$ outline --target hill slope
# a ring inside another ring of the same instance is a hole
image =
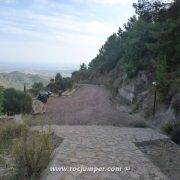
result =
[[[11,87],[15,88],[16,89],[23,90],[24,84],[25,83],[27,87],[31,87],[31,85],[35,82],[42,82],[45,86],[48,83],[49,79],[40,75],[36,74],[27,74],[16,71],[14,71],[10,73],[0,73],[0,85],[6,87],[6,88]]]
[[[150,117],[155,115],[155,107],[156,109],[156,115],[159,116],[158,120],[160,125],[165,122],[173,122],[180,119],[180,113],[179,109],[180,105],[180,33],[180,4],[178,0],[168,3],[164,0],[161,1],[157,0],[141,0],[132,6],[134,6],[137,15],[130,18],[122,30],[120,27],[118,32],[111,35],[99,51],[98,55],[89,63],[88,67],[81,65],[80,70],[72,73],[72,77],[73,81],[82,83],[104,84],[111,88],[115,97],[122,101],[134,106],[134,111],[140,111],[146,117]],[[155,104],[154,93],[154,91],[158,92]]]

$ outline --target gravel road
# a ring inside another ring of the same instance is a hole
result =
[[[51,124],[64,125],[104,125],[123,126],[129,126],[130,123],[138,119],[129,114],[123,107],[114,105],[110,99],[110,95],[109,91],[102,86],[90,85],[84,85],[80,88],[70,96],[55,98],[50,98],[47,103],[46,118]]]

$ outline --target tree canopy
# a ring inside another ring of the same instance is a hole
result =
[[[52,78],[50,81],[50,82],[45,89],[47,89],[54,93],[59,93],[64,91],[68,89],[71,89],[72,87],[72,83],[71,78],[67,77],[61,77],[63,76],[59,73],[58,72],[55,76],[55,79]]]

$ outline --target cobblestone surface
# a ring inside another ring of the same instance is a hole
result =
[[[64,138],[63,142],[60,145],[56,150],[53,157],[52,161],[49,166],[43,174],[41,179],[44,180],[112,180],[164,180],[168,179],[160,170],[160,169],[153,164],[135,145],[134,142],[138,142],[155,140],[160,139],[166,139],[167,136],[160,134],[152,129],[146,128],[124,128],[108,126],[64,126],[52,125],[51,128],[56,135]],[[130,167],[130,171],[112,172],[84,172],[80,173],[76,172],[50,172],[49,168],[52,167],[77,167],[81,166],[96,167]],[[35,127],[32,129],[41,130],[45,130],[49,129],[49,126],[45,126],[43,127]]]

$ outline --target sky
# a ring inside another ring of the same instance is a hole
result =
[[[48,66],[53,64],[61,66],[62,65],[78,66],[83,62],[88,63],[96,56],[100,48],[111,34],[118,31],[118,28],[123,26],[131,16],[135,14],[132,4],[135,0],[0,0],[0,63],[7,63],[12,64],[21,63],[30,65],[31,64],[44,64]]]

